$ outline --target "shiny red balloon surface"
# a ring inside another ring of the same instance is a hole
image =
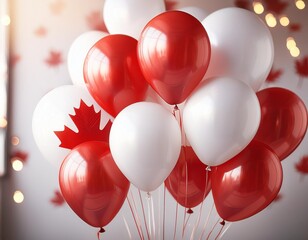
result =
[[[62,163],[59,174],[59,182],[61,191],[64,198],[73,211],[83,220],[90,225],[94,227],[102,227],[108,224],[116,215],[122,206],[126,198],[130,183],[120,171],[114,161],[112,157],[107,143],[94,141],[92,142],[86,142],[75,147]]]
[[[269,205],[276,197],[281,187],[283,176],[281,162],[275,153],[268,147],[264,144],[253,140],[242,152],[227,162],[212,169],[212,190],[215,206],[222,219],[229,221],[238,221],[249,217],[259,212]]]
[[[274,150],[280,159],[281,160],[285,159],[288,155],[292,153],[300,143],[304,137],[307,129],[307,110],[305,105],[301,99],[294,93],[284,88],[267,88],[256,93],[261,107],[261,120],[259,128],[254,139],[264,143]]]
[[[84,76],[87,87],[89,91],[98,104],[111,115],[114,117],[124,108],[129,105],[136,102],[143,101],[145,98],[148,85],[141,71],[137,57],[137,40],[131,37],[124,35],[118,35],[108,35],[100,40],[91,48],[86,57],[84,65]]]
[[[206,170],[207,166],[200,161],[191,147],[187,146],[182,146],[181,152],[177,163],[175,167],[171,173],[165,181],[165,185],[168,190],[177,202],[181,205],[187,208],[192,208],[200,204],[204,199],[207,195],[211,189],[211,172]]]
[[[210,58],[210,42],[206,31],[200,22],[192,16],[186,13],[179,11],[167,11],[155,17],[145,26],[138,43],[138,55],[142,71],[146,79],[156,92],[169,104],[178,104],[184,101],[188,96],[196,87],[202,79],[208,67]]]

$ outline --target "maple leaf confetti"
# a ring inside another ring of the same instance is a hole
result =
[[[165,0],[165,6],[167,11],[170,10],[176,9],[175,8],[177,4],[177,1],[167,0]]]
[[[101,13],[100,11],[92,11],[87,17],[86,15],[86,20],[88,25],[90,29],[95,30],[106,32],[108,33],[108,31]]]
[[[295,168],[297,172],[301,174],[303,176],[307,174],[308,174],[308,155],[307,155],[303,157],[302,157],[299,162],[295,164]]]
[[[45,59],[45,63],[49,66],[51,67],[55,67],[63,63],[65,61],[62,58],[62,53],[58,51],[53,51],[52,49],[49,53],[48,57]]]
[[[307,78],[308,76],[308,56],[305,56],[304,58],[300,60],[301,59],[295,60],[295,66],[296,72],[299,76],[298,87],[301,88],[303,84],[303,78]]]
[[[28,159],[28,154],[27,152],[18,150],[18,151],[12,153],[11,155],[11,159],[18,160],[22,161],[20,162],[26,163]]]
[[[9,63],[10,61],[10,66],[14,66],[20,61],[21,57],[19,54],[11,54],[10,56]]]
[[[56,0],[58,1],[54,1],[50,3],[49,8],[51,12],[55,15],[57,15],[61,14],[61,13],[65,7],[65,5],[64,1],[60,0]]]
[[[47,29],[45,27],[42,26],[38,27],[36,30],[35,28],[34,34],[39,37],[40,37],[46,36],[47,32]]]
[[[234,3],[235,6],[241,8],[245,9],[250,10],[251,4],[248,0],[236,0]]]
[[[263,0],[264,4],[267,11],[275,13],[279,15],[283,13],[289,5],[289,2],[287,2],[279,0]]]
[[[289,24],[289,31],[292,32],[299,32],[301,29],[301,25],[298,23],[293,23]]]
[[[51,203],[56,206],[60,206],[64,204],[65,202],[65,201],[62,195],[59,190],[55,190],[54,193],[54,195],[50,200]]]
[[[276,69],[272,68],[268,76],[267,77],[266,81],[269,82],[276,82],[279,78],[282,75],[283,71],[282,69]]]
[[[85,104],[83,100],[81,100],[79,108],[74,108],[75,112],[75,115],[69,115],[73,121],[79,132],[75,132],[66,126],[64,126],[64,131],[56,131],[54,132],[61,142],[59,146],[63,148],[72,149],[78,145],[84,142],[91,141],[103,141],[108,143],[110,130],[112,124],[110,120],[102,130],[100,129],[101,111],[95,112],[94,106],[92,104],[90,107]]]

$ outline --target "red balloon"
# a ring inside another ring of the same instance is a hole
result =
[[[114,117],[125,107],[133,103],[145,100],[148,85],[141,71],[137,57],[137,40],[129,36],[123,35],[109,35],[102,38],[91,48],[86,57],[84,65],[84,76],[87,87],[92,96],[101,107]]]
[[[211,189],[211,172],[206,170],[207,166],[200,161],[191,147],[187,146],[182,146],[181,152],[177,163],[175,167],[169,176],[165,181],[165,185],[168,190],[176,201],[181,205],[187,208],[192,208],[200,204],[205,198]]]
[[[83,143],[74,148],[62,163],[59,174],[59,182],[61,191],[64,198],[68,204],[77,215],[88,224],[94,227],[102,227],[108,224],[113,219],[120,209],[125,201],[130,184],[129,182],[117,167],[111,155],[108,143],[93,141]]]
[[[242,152],[227,162],[213,169],[212,174],[212,190],[215,206],[222,219],[229,221],[238,221],[249,217],[259,212],[269,205],[276,197],[281,187],[283,176],[281,162],[277,156],[269,147],[262,143],[253,140]]]
[[[256,93],[261,107],[261,120],[259,128],[254,139],[264,143],[274,150],[274,151],[282,161],[283,160],[296,149],[304,137],[307,129],[307,110],[302,100],[295,94],[287,89],[279,88],[267,88]]]
[[[179,11],[167,11],[155,17],[147,24],[142,32],[138,45],[138,56],[142,70],[146,79],[155,91],[169,104],[178,104],[184,101],[193,90],[195,89],[202,79],[208,67],[210,58],[210,43],[207,32],[199,21],[189,14]]]

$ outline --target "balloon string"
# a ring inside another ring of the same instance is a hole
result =
[[[219,239],[221,239],[230,227],[231,225],[231,223],[228,223],[228,225],[224,230],[219,237]]]
[[[220,219],[219,218],[212,228],[208,235],[206,239],[207,240],[211,237],[210,236],[215,228],[219,222]]]
[[[133,205],[134,208],[133,208],[136,214],[136,218],[140,231],[142,235],[142,238],[145,239],[143,232],[140,218],[137,210],[136,204],[133,193],[131,190],[130,194],[132,199]]]
[[[179,110],[179,122],[181,131],[181,135],[183,144],[183,146],[186,146],[186,137],[183,125],[181,112],[179,108],[178,112]]]
[[[128,233],[129,239],[132,240],[132,235],[127,222],[124,216],[122,216],[123,218],[124,223]]]
[[[128,197],[125,199],[127,199],[131,212],[132,213],[135,224],[138,231],[139,236],[141,240],[144,240],[144,238],[141,228],[139,223],[138,225],[137,217],[133,210],[132,204],[131,203]]]
[[[185,182],[186,180],[185,185],[186,183],[185,190],[185,206],[187,206],[187,201],[188,185],[188,170],[187,161],[186,154],[186,150],[187,149],[183,148],[185,160],[185,179],[186,177]],[[185,224],[186,216],[187,212],[185,207],[184,217],[182,229],[182,238],[183,238],[185,230]],[[179,190],[179,185],[178,188]]]
[[[186,222],[184,219],[185,222],[182,233],[182,240],[184,237],[184,235],[186,227],[190,218],[191,214],[189,214],[186,220]],[[184,214],[185,216],[186,214],[186,209]]]
[[[175,219],[174,232],[173,239],[177,238],[176,237],[177,223],[178,213],[178,209],[179,205],[177,201],[176,206],[176,210]]]
[[[207,217],[204,225],[202,231],[202,233],[199,239],[200,240],[202,239],[204,234],[205,234],[205,230],[209,221],[209,219],[211,215],[214,208],[214,201],[211,208],[211,211],[210,209],[209,213]]]
[[[152,218],[153,234],[155,240],[156,238],[156,228],[155,221],[154,208],[153,197],[151,197],[151,208]]]
[[[219,223],[222,225],[220,230],[215,238],[215,240],[217,240],[222,232],[222,230],[223,230],[225,225],[225,221],[223,219],[223,221]]]
[[[141,192],[139,188],[138,190],[139,194],[139,198],[141,203],[142,210],[144,222],[147,234],[147,236],[149,240],[151,239],[150,236],[148,226],[146,219],[144,207],[143,201],[141,196]]]
[[[181,133],[182,145],[185,146],[186,146],[186,137],[183,125],[182,120],[181,110],[179,109],[177,105],[176,104],[172,112],[174,116],[178,122],[180,127]]]
[[[154,209],[153,198],[151,194],[149,193],[147,193],[147,198],[148,196],[147,200],[148,212],[148,219],[150,227],[150,234],[151,238],[155,239],[156,238],[155,235],[155,222]]]
[[[166,199],[166,187],[164,184],[163,202],[163,240],[165,239],[165,213]]]
[[[197,222],[194,227],[192,231],[191,238],[189,239],[194,239],[195,232],[197,229],[199,225],[201,217],[203,207],[204,203],[204,201],[205,197],[207,193],[206,189],[207,191],[208,177],[208,172],[211,170],[207,168],[209,167],[206,168],[205,183],[203,198],[203,201],[201,203],[198,216]]]
[[[104,233],[105,232],[104,228],[101,227],[97,233],[97,236],[98,240],[100,240],[100,233]]]
[[[150,194],[148,191],[147,196],[147,200],[146,198],[147,202],[146,200],[147,204],[147,212],[148,210],[147,214],[148,212],[147,217],[148,215],[149,232],[150,238],[152,238],[152,230],[151,215],[150,198],[149,200],[150,196]]]

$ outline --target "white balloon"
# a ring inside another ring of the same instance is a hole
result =
[[[81,100],[88,106],[94,105],[95,112],[101,111],[101,115],[100,128],[103,129],[109,119],[109,115],[97,105],[85,88],[79,86],[69,85],[63,85],[65,86],[58,87],[52,90],[42,97],[38,103],[34,111],[32,121],[32,129],[34,138],[37,145],[44,158],[49,161],[57,167],[60,167],[63,160],[70,151],[70,149],[59,147],[61,142],[54,132],[55,131],[64,131],[64,125],[76,132],[78,132],[77,128],[69,115],[75,115],[74,108],[79,108]]]
[[[211,58],[209,66],[204,78],[208,78],[220,76],[228,76],[242,81],[248,84],[256,91],[259,89],[265,80],[272,66],[274,57],[274,50],[272,37],[270,32],[266,25],[253,13],[247,10],[239,8],[225,8],[214,12],[204,19],[202,23],[208,34],[211,44]]]
[[[117,165],[124,175],[138,188],[144,191],[149,192],[154,190],[161,185],[168,176],[174,167],[179,157],[181,146],[181,131],[178,123],[173,115],[161,106],[159,104],[147,102],[138,102],[127,107],[120,112],[115,119],[111,128],[109,141],[112,155]]]
[[[76,38],[70,46],[67,58],[67,65],[70,77],[74,85],[86,86],[84,80],[83,72],[83,68],[84,62],[88,52],[95,43],[102,38],[108,35],[107,33],[100,31],[89,31],[82,34]]]
[[[177,10],[182,11],[188,13],[196,18],[201,22],[208,16],[208,13],[203,9],[198,7],[192,6],[186,6],[188,7],[183,7]]]
[[[183,126],[189,141],[196,154],[202,162],[210,166],[216,166],[225,162],[243,150],[255,136],[260,123],[260,105],[257,97],[254,91],[246,84],[240,81],[229,78],[214,78],[210,80],[202,82],[198,88],[188,99],[184,107],[183,118]]]
[[[142,31],[145,26],[152,18],[161,13],[165,11],[165,4],[163,0],[147,1],[149,0],[105,0],[103,11],[103,15],[106,26],[110,34],[125,34],[138,39]]]

